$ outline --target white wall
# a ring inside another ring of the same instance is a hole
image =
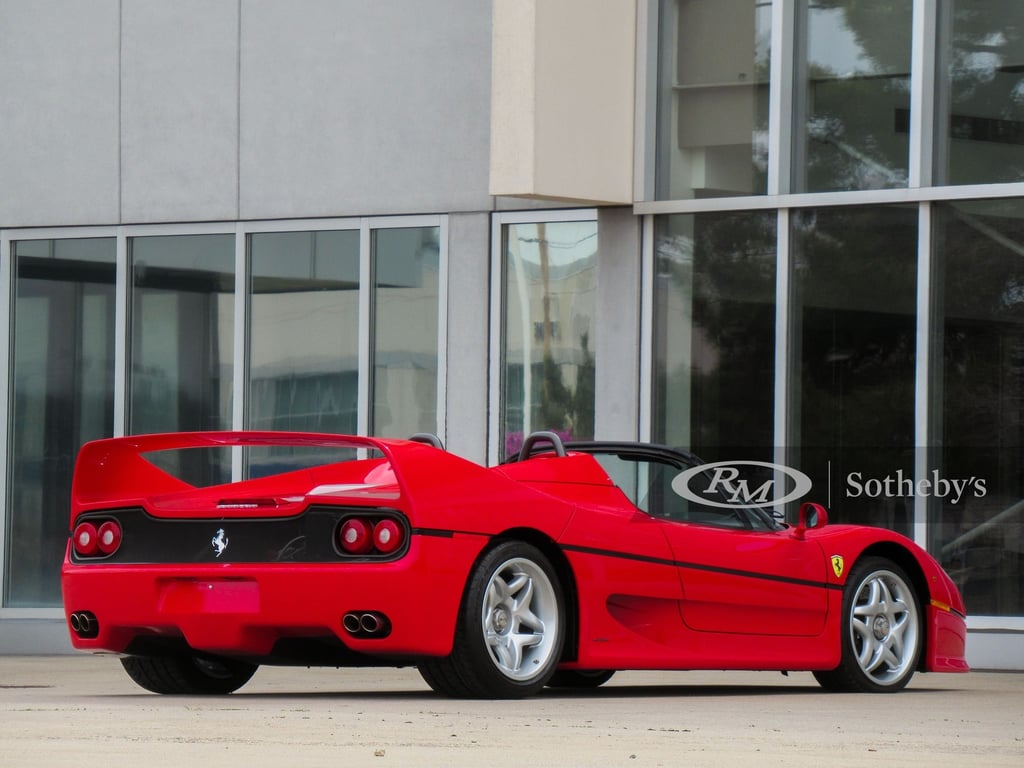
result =
[[[0,148],[0,227],[169,222],[490,210],[493,202],[488,193],[491,17],[490,3],[479,0],[390,0],[384,4],[351,0],[177,0],[49,0],[45,3],[0,0],[0,119],[4,127]]]
[[[75,0],[53,0],[43,3],[28,3],[17,0],[0,0],[0,219],[0,226],[93,223],[109,223],[119,216],[119,38],[118,0],[94,0],[86,4]]]

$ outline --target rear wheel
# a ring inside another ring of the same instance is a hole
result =
[[[908,684],[917,666],[921,648],[921,612],[917,596],[904,571],[892,561],[882,558],[867,558],[854,568],[847,583],[843,603],[843,620],[841,633],[842,657],[839,667],[831,671],[813,673],[820,684],[828,690],[860,692],[892,692],[900,690]]]
[[[519,698],[535,694],[547,684],[559,661],[564,640],[564,606],[558,579],[548,559],[534,546],[518,541],[503,542],[486,554],[472,574],[465,593],[451,655],[445,658],[424,660],[419,667],[423,679],[435,690],[448,696],[468,698]]]
[[[255,664],[229,659],[198,656],[177,656],[161,657],[129,656],[121,659],[122,665],[132,680],[145,689],[160,694],[197,695],[220,695],[232,693],[249,681],[258,668]]]

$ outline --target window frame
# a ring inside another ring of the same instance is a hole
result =
[[[501,419],[502,413],[501,402],[504,378],[505,361],[503,355],[505,323],[505,282],[504,278],[505,258],[504,250],[506,226],[521,224],[577,222],[599,221],[596,207],[575,209],[501,212],[491,214],[490,293],[488,360],[489,369],[487,441],[487,463],[492,465],[498,462],[501,456],[500,443],[502,428]],[[596,349],[596,341],[591,347]]]

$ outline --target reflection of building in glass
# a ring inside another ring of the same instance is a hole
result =
[[[556,430],[572,440],[593,438],[593,391],[594,359],[591,343],[596,305],[597,268],[596,264],[597,230],[595,221],[508,225],[505,235],[505,248],[504,338],[505,382],[503,430],[514,437],[505,443],[507,456],[525,433],[540,429]]]

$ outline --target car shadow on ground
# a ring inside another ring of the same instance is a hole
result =
[[[674,684],[670,685],[613,685],[591,689],[546,688],[535,696],[520,701],[540,700],[578,699],[602,700],[648,698],[691,698],[796,697],[815,695],[831,697],[864,696],[878,696],[870,693],[857,694],[828,692],[815,684],[801,685],[788,684],[782,685],[685,685]],[[344,700],[470,701],[474,699],[450,699],[428,690],[409,689],[405,690],[346,690],[312,691],[292,690],[247,692],[244,688],[232,694],[202,697],[169,695],[157,697],[171,701],[199,698],[204,701],[219,699],[226,701],[243,699],[250,702],[292,699],[319,700],[327,699]],[[896,694],[901,696],[920,695],[947,695],[951,690],[938,688],[916,689],[912,687]],[[136,694],[112,694],[103,698],[154,700],[154,694],[140,692]]]

